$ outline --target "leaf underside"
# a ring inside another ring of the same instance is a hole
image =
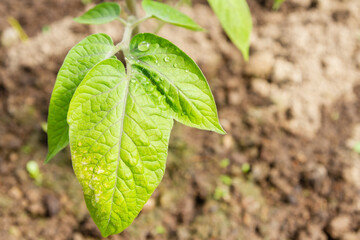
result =
[[[104,34],[95,34],[87,37],[71,49],[65,59],[63,64],[58,73],[56,81],[50,102],[48,118],[47,135],[48,133],[48,153],[46,158],[46,162],[50,161],[58,152],[68,145],[69,141],[69,137],[67,119],[67,115],[70,101],[76,89],[83,79],[88,71],[95,65],[106,58],[114,49],[114,46],[111,38]]]
[[[100,62],[89,71],[77,89],[71,101],[68,116],[70,143],[74,171],[82,186],[87,206],[93,219],[99,228],[103,236],[119,233],[131,224],[162,179],[165,169],[169,137],[173,124],[173,119],[192,127],[224,133],[219,123],[215,103],[209,87],[205,78],[195,63],[184,53],[169,41],[149,33],[136,35],[130,42],[130,56],[127,60],[127,71],[118,59],[107,59]]]
[[[169,6],[169,5],[158,2],[157,2],[150,0],[143,0],[142,5],[146,13],[147,14],[167,23],[168,23],[185,28],[196,31],[202,31],[203,29],[189,17],[176,9]]]
[[[239,49],[242,53],[245,59],[248,60],[249,54],[250,40],[250,36],[252,28],[252,20],[250,11],[246,0],[207,0],[215,13],[219,19],[222,26],[225,31],[231,40]]]
[[[74,19],[76,22],[84,24],[104,24],[112,21],[118,18],[120,14],[120,7],[118,4],[110,2],[104,2],[106,3],[101,3],[97,5],[93,8],[84,13],[83,15]]]

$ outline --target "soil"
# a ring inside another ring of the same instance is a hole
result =
[[[221,122],[228,134],[224,136],[175,124],[171,139],[166,173],[162,182],[133,224],[122,233],[108,239],[281,239],[329,239],[356,240],[360,238],[360,91],[360,2],[356,0],[287,0],[279,11],[271,11],[272,0],[249,0],[254,22],[249,62],[244,62],[239,51],[231,44],[205,0],[193,0],[193,7],[182,9],[208,31],[192,32],[166,25],[159,34],[172,41],[194,58],[206,76],[215,96]],[[81,26],[70,19],[88,8],[79,0],[37,1],[2,0],[0,4],[0,28],[2,44],[0,52],[0,239],[44,239],[63,240],[101,239],[100,234],[87,211],[80,186],[73,173],[69,150],[64,150],[48,165],[43,164],[47,149],[46,135],[41,126],[46,122],[48,105],[57,72],[68,50],[88,34],[104,31],[118,41],[121,37],[121,25],[115,23],[102,26]],[[17,19],[30,38],[24,43],[14,37],[13,31],[7,21],[7,15]],[[26,163],[32,159],[38,163],[42,176],[41,184],[30,178],[26,170]],[[141,31],[152,31],[157,22],[151,21],[143,25]]]

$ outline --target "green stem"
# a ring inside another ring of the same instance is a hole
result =
[[[117,20],[120,21],[125,27],[127,25],[127,21],[120,17],[118,17]]]
[[[122,51],[124,52],[124,57],[128,56],[129,52],[129,46],[132,34],[135,26],[133,25],[135,24],[127,23],[126,24],[126,25],[122,40],[122,41],[117,44],[112,52],[111,52],[105,57],[108,58],[116,54],[117,52]]]
[[[153,17],[154,16],[148,15],[144,17],[140,19],[139,19],[135,22],[133,24],[135,27],[139,25],[141,23]]]
[[[148,15],[142,18],[138,19],[135,14],[136,14],[136,1],[134,0],[126,0],[127,6],[133,15],[131,15],[125,20],[119,17],[118,20],[122,22],[125,26],[125,28],[122,40],[115,46],[114,50],[109,53],[106,58],[113,56],[120,51],[122,51],[124,55],[127,65],[127,69],[129,66],[128,61],[130,54],[130,44],[131,38],[138,30],[138,25],[143,22],[152,17]]]
[[[133,16],[137,19],[138,15],[137,17],[137,11],[136,0],[126,0],[126,5],[130,12],[132,16]],[[134,27],[136,28],[134,29],[132,35],[134,35],[138,33],[139,32],[139,28],[138,27]]]

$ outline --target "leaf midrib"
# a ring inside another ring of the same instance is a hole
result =
[[[115,182],[113,192],[111,199],[110,213],[109,216],[107,223],[106,231],[104,232],[107,232],[111,219],[113,204],[114,200],[113,202],[114,197],[117,187],[118,175],[118,171],[120,163],[121,158],[120,154],[121,148],[122,138],[124,127],[124,120],[126,111],[128,95],[129,95],[129,89],[131,74],[129,74],[129,72],[131,73],[131,69],[126,70],[129,71],[127,75],[126,78],[126,85],[124,98],[121,100],[124,102],[122,114],[120,119],[122,120],[121,123],[120,131],[119,136],[119,142],[118,153],[117,164],[115,174]],[[126,200],[124,197],[124,201],[126,204]]]

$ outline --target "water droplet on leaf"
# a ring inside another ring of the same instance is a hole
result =
[[[170,60],[171,59],[167,56],[165,57],[164,58],[164,62],[169,62]]]
[[[150,47],[150,43],[149,43],[145,41],[144,41],[140,43],[139,42],[138,49],[141,51],[145,51],[149,50]]]
[[[174,64],[173,67],[176,68],[179,66],[176,64]]]

